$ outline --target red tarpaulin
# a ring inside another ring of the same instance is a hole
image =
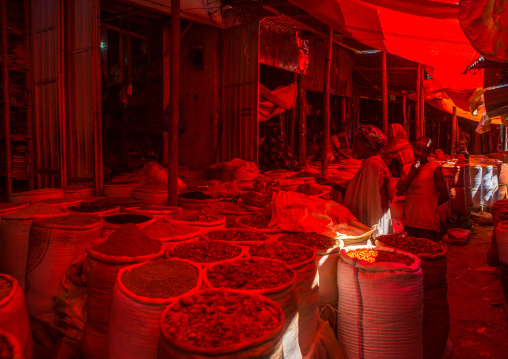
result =
[[[289,0],[293,3],[343,34],[372,47],[433,68],[433,76],[444,88],[463,89],[474,89],[483,86],[483,77],[481,73],[474,75],[462,75],[460,74],[480,56],[471,45],[461,29],[458,18],[458,5],[456,0],[442,0],[438,1],[414,0],[322,0],[318,2],[305,0]]]

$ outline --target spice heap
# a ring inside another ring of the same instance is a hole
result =
[[[280,328],[281,324],[281,314],[278,308],[255,297],[237,293],[208,291],[204,291],[192,296],[182,297],[177,304],[173,305],[166,315],[162,330],[174,341],[180,344],[205,349],[215,349],[254,341]]]
[[[101,221],[100,217],[93,215],[89,215],[78,214],[74,215],[67,215],[54,217],[38,221],[38,223],[44,225],[49,226],[53,225],[70,226],[87,226],[95,224],[99,224]]]
[[[122,282],[128,290],[141,297],[156,298],[167,299],[165,298],[177,297],[186,293],[197,286],[199,275],[198,269],[190,264],[179,260],[160,259],[158,260],[149,262],[125,272],[121,278]]]
[[[103,202],[100,202],[97,200],[89,202],[83,202],[79,204],[74,206],[70,206],[68,209],[73,212],[90,213],[100,212],[108,210],[115,208],[116,207],[111,204]]]
[[[303,178],[314,178],[315,174],[315,173],[310,172],[306,171],[302,171],[302,172],[297,173],[290,176],[288,178],[294,179]]]
[[[61,214],[66,213],[61,210],[55,207],[45,203],[40,202],[36,202],[28,207],[25,207],[17,211],[12,214],[7,216],[9,218],[18,218],[36,215],[50,215]]]
[[[0,301],[2,301],[4,299],[11,293],[13,286],[12,282],[1,276],[0,277]]]
[[[251,215],[247,216],[243,216],[238,219],[238,222],[246,226],[256,228],[263,229],[267,228],[271,220],[267,217],[266,216],[254,215]]]
[[[303,245],[314,249],[321,250],[325,250],[337,247],[340,243],[339,239],[329,237],[312,232],[297,232],[285,234],[278,238],[279,241],[286,242],[295,243]]]
[[[183,193],[178,195],[179,198],[191,199],[202,200],[211,199],[212,197],[202,192],[198,191],[193,191],[195,192],[191,192]]]
[[[6,337],[5,337],[0,334],[0,359],[12,359],[13,357],[13,350],[11,346]]]
[[[294,276],[294,272],[282,262],[267,259],[257,258],[245,258],[229,262],[218,264],[207,269],[207,277],[211,285],[216,288],[223,288],[252,290],[267,289],[279,287],[290,282]]]
[[[226,242],[216,241],[200,241],[198,242],[185,242],[177,244],[174,248],[168,251],[168,256],[174,258],[187,259],[199,263],[211,263],[236,258],[243,252],[241,247]]]
[[[215,203],[208,204],[206,208],[210,210],[214,211],[218,213],[226,211],[229,212],[241,213],[242,212],[249,212],[241,203],[233,202],[215,202]]]
[[[269,258],[283,261],[289,265],[296,265],[306,261],[313,257],[314,253],[312,249],[297,245],[275,241],[271,241],[266,243],[251,244],[249,248],[249,254],[253,257],[258,257]]]
[[[212,211],[204,209],[198,210],[186,210],[180,209],[169,213],[167,217],[169,220],[173,220],[193,222],[215,222],[224,219],[224,217]]]
[[[103,242],[93,247],[93,250],[107,255],[118,256],[137,257],[157,253],[160,249],[162,244],[158,241],[149,237],[133,224],[123,224],[119,229],[114,232]]]
[[[152,238],[161,239],[187,235],[193,233],[199,234],[199,229],[193,226],[188,225],[184,223],[180,223],[171,221],[166,222],[154,223],[142,229],[143,232]]]
[[[114,214],[116,215],[111,215],[103,218],[105,222],[112,224],[116,224],[118,225],[130,223],[137,224],[146,222],[150,220],[151,218],[143,215],[135,214]]]
[[[369,263],[389,262],[396,263],[400,263],[409,266],[411,266],[414,262],[413,258],[403,254],[384,251],[380,251],[373,249],[357,249],[346,252],[348,256],[353,259],[357,259],[365,261]]]
[[[375,239],[381,242],[386,246],[395,248],[412,253],[416,255],[421,254],[438,254],[443,252],[444,248],[440,245],[432,241],[425,238],[408,237],[404,237],[397,235],[382,235],[384,236],[379,236]]]
[[[227,229],[225,230],[218,230],[207,232],[204,237],[207,239],[215,240],[230,241],[244,242],[253,241],[265,241],[270,238],[265,234],[260,232],[243,229]]]

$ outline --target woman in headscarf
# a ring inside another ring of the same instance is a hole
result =
[[[259,149],[259,167],[263,172],[279,169],[285,169],[291,171],[299,171],[298,163],[289,146],[286,141],[285,137],[278,122],[272,122],[268,128],[268,133]]]
[[[384,148],[381,157],[387,165],[390,170],[393,177],[400,178],[401,171],[403,166],[414,162],[413,148],[410,143],[406,139],[406,133],[404,129],[400,124],[395,123],[389,125],[387,133],[388,138],[388,142]]]
[[[379,128],[371,125],[360,126],[354,140],[354,152],[358,159],[363,159],[362,165],[349,184],[346,190],[343,205],[348,208],[357,219],[362,223],[370,227],[376,225],[377,229],[373,235],[374,238],[378,236],[392,233],[392,225],[389,207],[389,203],[395,195],[396,191],[390,171],[379,155],[387,141],[386,137]]]

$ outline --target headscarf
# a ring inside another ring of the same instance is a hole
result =
[[[370,147],[373,151],[379,152],[383,148],[387,141],[387,137],[383,133],[378,127],[371,125],[363,125],[359,127],[356,135],[366,146]]]
[[[389,129],[387,135],[388,135],[388,139],[389,141],[398,140],[406,140],[406,132],[402,126],[403,125],[401,125],[397,123],[393,123],[388,126],[391,128],[391,132]]]

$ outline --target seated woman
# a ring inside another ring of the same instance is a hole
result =
[[[392,233],[392,226],[389,203],[395,195],[396,191],[390,171],[379,155],[387,140],[386,136],[382,133],[380,129],[371,125],[360,127],[355,137],[354,144],[354,152],[357,158],[364,160],[360,168],[349,184],[346,190],[343,205],[348,208],[357,219],[362,223],[370,227],[377,225],[377,229],[373,235],[374,238],[378,236]]]
[[[272,122],[269,126],[267,135],[259,148],[259,167],[261,171],[265,172],[278,169],[285,169],[289,171],[298,171],[299,167],[298,162],[287,143],[279,123],[277,122]]]
[[[389,124],[387,133],[388,141],[382,152],[381,157],[390,170],[393,177],[399,178],[401,173],[402,167],[407,164],[413,163],[414,159],[413,148],[410,143],[406,139],[406,133],[404,129],[399,123]]]

